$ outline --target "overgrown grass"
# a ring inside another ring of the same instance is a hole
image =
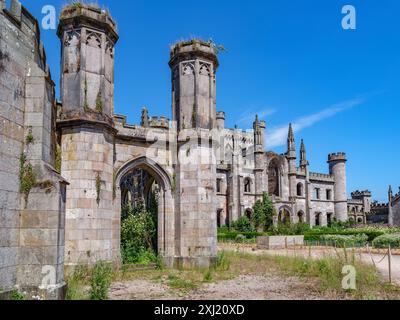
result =
[[[90,280],[91,272],[90,268],[87,266],[80,265],[75,267],[74,272],[66,277],[67,289],[66,300],[89,300],[89,294],[87,291],[86,286],[88,286]]]
[[[199,286],[198,285],[195,281],[188,279],[183,278],[185,277],[180,277],[178,274],[172,273],[168,276],[168,284],[171,288],[176,289],[188,290],[197,288]]]
[[[66,300],[107,300],[109,287],[115,274],[113,272],[109,264],[104,262],[100,262],[92,267],[81,265],[75,267],[74,272],[66,277],[67,287]]]
[[[300,257],[277,256],[267,255],[257,255],[242,253],[228,253],[234,266],[243,265],[243,273],[258,273],[264,269],[270,272],[275,272],[284,276],[294,276],[302,279],[310,286],[310,290],[314,290],[318,292],[322,295],[326,295],[336,299],[400,299],[400,288],[386,283],[378,273],[377,269],[371,265],[361,262],[354,251],[346,250],[338,250],[334,256],[327,256],[320,259],[315,259]],[[356,270],[356,279],[357,289],[352,291],[342,290],[342,280],[345,275],[341,272],[346,265],[354,266]]]
[[[112,275],[114,281],[122,282],[136,280],[145,280],[164,285],[179,294],[186,294],[201,287],[207,283],[212,283],[234,279],[241,275],[261,275],[266,277],[273,275],[288,278],[292,277],[299,278],[301,283],[313,294],[322,298],[343,299],[359,299],[363,300],[378,299],[400,299],[400,288],[387,284],[374,266],[361,262],[354,250],[338,249],[334,254],[316,259],[300,256],[278,256],[267,254],[262,255],[229,251],[219,253],[214,267],[207,270],[170,270],[166,269],[144,270],[132,272],[118,272]],[[72,299],[89,298],[82,289],[86,284],[87,289],[91,282],[91,273],[83,268],[75,270],[75,277],[67,283],[72,284],[68,292],[68,298]],[[354,266],[356,270],[356,281],[357,289],[352,291],[342,289],[342,280],[345,275],[341,272],[346,265]]]

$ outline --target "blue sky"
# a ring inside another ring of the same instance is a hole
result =
[[[154,1],[148,0],[119,1],[99,0],[99,4],[109,8],[119,27],[120,40],[116,48],[116,69],[115,100],[116,112],[127,115],[131,123],[139,122],[140,108],[144,105],[149,107],[151,115],[170,115],[170,73],[168,65],[169,46],[178,40],[195,36],[214,41],[225,46],[229,52],[220,55],[220,66],[217,76],[217,109],[227,112],[227,126],[232,127],[236,124],[245,129],[251,128],[252,118],[258,112],[268,125],[266,136],[268,148],[283,153],[288,122],[294,123],[298,146],[302,137],[305,141],[312,171],[328,172],[327,155],[332,152],[345,151],[348,155],[348,191],[359,189],[370,189],[377,200],[386,201],[388,184],[392,184],[396,191],[400,183],[398,135],[400,108],[400,42],[398,33],[400,29],[400,2],[396,0],[328,0],[281,0],[244,1],[208,0],[199,1],[185,0]],[[41,31],[54,80],[59,84],[59,43],[54,30]],[[43,5],[54,5],[58,11],[67,0],[22,0],[23,4],[40,19]],[[357,13],[357,30],[343,30],[341,8],[347,4],[355,6]]]

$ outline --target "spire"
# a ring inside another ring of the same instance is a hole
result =
[[[308,166],[309,164],[307,160],[306,154],[305,143],[304,145],[304,141],[302,138],[301,143],[300,160],[300,166],[303,167]]]
[[[390,203],[393,197],[393,194],[392,187],[390,184],[388,192],[389,197],[389,201]]]
[[[288,141],[288,152],[293,151],[295,151],[295,143],[294,134],[292,126],[292,124],[289,124],[289,129],[287,143]]]

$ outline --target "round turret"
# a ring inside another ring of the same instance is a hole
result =
[[[335,201],[335,214],[336,218],[340,221],[348,221],[347,198],[347,194],[346,171],[346,160],[347,162],[346,154],[342,152],[339,153],[333,153],[328,156],[329,170],[330,174],[334,177],[335,183],[334,189]]]
[[[212,129],[216,127],[216,85],[215,74],[218,67],[217,51],[215,45],[211,42],[206,42],[196,39],[175,44],[171,49],[169,66],[171,67],[172,75],[172,108],[173,120],[177,122],[177,126],[178,130],[193,129]]]

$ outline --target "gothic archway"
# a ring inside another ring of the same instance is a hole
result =
[[[116,203],[118,215],[117,218],[120,224],[115,224],[112,231],[119,235],[121,231],[121,224],[124,205],[130,204],[133,208],[140,203],[143,203],[148,212],[155,215],[155,218],[157,227],[156,250],[163,258],[172,258],[174,255],[175,224],[174,217],[174,209],[172,193],[172,185],[170,177],[166,171],[159,165],[146,157],[141,157],[128,162],[117,172],[115,180],[116,196],[115,204]],[[113,239],[117,238],[120,242],[120,237],[115,235]]]
[[[298,214],[298,223],[305,223],[305,215],[303,211],[299,211]]]
[[[273,196],[280,197],[280,175],[279,162],[276,158],[270,161],[268,168],[268,192],[270,196]]]
[[[290,209],[286,207],[282,207],[279,211],[278,220],[279,224],[288,225],[290,225],[291,221],[291,213]]]

